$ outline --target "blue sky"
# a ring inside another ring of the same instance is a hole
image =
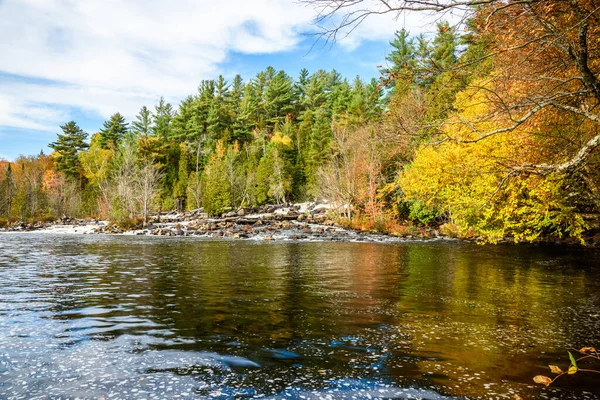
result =
[[[350,80],[359,75],[364,79],[378,77],[377,65],[384,63],[395,30],[405,26],[414,34],[431,29],[431,25],[416,17],[400,22],[388,15],[369,19],[349,36],[331,46],[317,45],[310,51],[315,39],[304,34],[311,30],[315,11],[292,0],[230,0],[223,2],[208,0],[180,0],[174,3],[163,0],[131,0],[126,2],[114,0],[0,0],[0,80],[0,158],[12,160],[18,156],[49,152],[47,145],[55,139],[60,125],[73,119],[88,133],[96,132],[110,115],[118,111],[131,120],[142,105],[152,107],[162,95],[175,106],[186,96],[194,93],[201,80],[216,78],[220,73],[230,80],[238,72],[246,81],[270,65],[295,77],[303,66],[310,71],[335,69]]]

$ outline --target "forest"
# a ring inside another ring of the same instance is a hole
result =
[[[62,216],[103,218],[128,227],[145,223],[155,211],[204,209],[210,216],[244,207],[318,200],[330,202],[340,224],[357,229],[402,235],[411,226],[438,226],[445,235],[494,242],[505,237],[518,242],[545,237],[570,237],[579,240],[598,229],[600,203],[598,146],[600,142],[600,28],[598,6],[594,1],[478,2],[462,26],[440,21],[431,35],[414,35],[403,29],[396,32],[384,65],[378,66],[382,78],[367,82],[331,71],[302,69],[297,77],[270,67],[250,78],[202,80],[195,92],[175,106],[162,99],[155,105],[142,107],[134,120],[128,121],[116,111],[95,134],[84,132],[75,121],[64,122],[50,147],[53,153],[19,157],[14,162],[0,161],[0,225],[35,220],[50,221]],[[373,10],[350,10],[342,22],[358,23]],[[390,12],[402,12],[417,2],[391,2]],[[323,33],[333,41],[340,25]],[[313,6],[330,7],[329,1],[312,1]],[[320,16],[331,19],[343,6]]]

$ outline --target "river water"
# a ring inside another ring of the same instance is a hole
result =
[[[218,241],[205,239],[75,235],[5,234],[0,235],[0,399],[7,399],[286,398],[421,398],[425,399],[460,398],[600,398],[600,378],[581,373],[564,377],[548,388],[533,384],[533,375],[548,374],[546,364],[568,367],[568,349],[600,345],[600,253],[591,249],[531,246],[482,246],[456,241],[379,243]]]

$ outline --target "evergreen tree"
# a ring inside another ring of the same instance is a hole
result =
[[[175,205],[178,211],[186,210],[185,201],[187,196],[188,174],[188,156],[186,148],[184,144],[180,144],[180,155],[179,162],[178,177],[177,181],[175,185],[173,196],[175,200]]]
[[[366,84],[365,90],[365,94],[367,107],[367,121],[371,122],[377,120],[381,115],[382,105],[383,91],[381,86],[378,81],[373,77],[367,86]]]
[[[153,134],[152,127],[153,117],[151,111],[145,106],[143,106],[137,116],[135,121],[133,121],[131,125],[134,132],[137,132],[142,135],[147,137]]]
[[[202,179],[202,201],[204,209],[209,215],[218,215],[222,213],[227,209],[231,207],[231,197],[230,193],[231,189],[227,174],[225,158],[225,149],[222,142],[218,141],[215,152],[205,169]]]
[[[294,95],[297,101],[297,110],[298,114],[304,110],[305,99],[308,88],[310,75],[309,71],[305,68],[302,68],[298,77],[298,81],[294,83],[293,87],[294,91]]]
[[[448,22],[442,22],[437,24],[437,32],[431,44],[422,35],[417,38],[417,58],[420,63],[418,81],[422,87],[429,89],[436,79],[445,72],[451,69],[453,65],[457,62],[457,57],[458,37],[454,28],[449,25]]]
[[[332,112],[335,120],[339,122],[346,119],[346,115],[350,106],[352,99],[352,93],[351,88],[347,80],[344,79],[340,84],[335,87],[332,93]]]
[[[233,113],[230,108],[230,98],[229,85],[221,75],[214,85],[215,94],[211,102],[207,118],[207,131],[209,138],[216,142],[231,125],[231,120]]]
[[[259,106],[260,100],[256,86],[252,81],[244,86],[243,96],[240,104],[240,108],[237,116],[236,123],[237,130],[234,133],[233,138],[251,138],[251,132],[260,125]]]
[[[49,145],[56,153],[55,159],[56,165],[56,170],[61,171],[68,179],[75,179],[79,177],[81,166],[78,157],[78,153],[90,146],[85,141],[89,135],[81,129],[73,120],[59,127],[64,132],[57,134],[57,140]]]
[[[0,215],[8,216],[10,214],[13,202],[15,196],[16,190],[11,163],[8,163],[4,178],[0,184]]]
[[[433,41],[433,46],[431,56],[431,67],[438,70],[440,73],[449,69],[457,62],[456,52],[458,44],[458,39],[455,28],[451,27],[448,22],[437,23],[437,33]]]
[[[416,68],[416,50],[413,38],[409,38],[409,32],[404,29],[396,32],[394,40],[389,43],[393,49],[386,58],[389,66],[380,70],[383,77],[384,85],[391,89],[388,97],[388,101],[392,94],[396,92],[397,82],[401,82],[402,92],[407,92],[410,88],[411,83],[415,80]]]
[[[232,82],[229,99],[231,109],[238,111],[240,104],[243,94],[244,86],[242,77],[238,73],[234,78]]]
[[[293,111],[294,94],[292,88],[291,78],[283,71],[279,71],[270,79],[268,79],[264,94],[264,110],[267,123],[272,130],[276,123],[284,120],[287,115]],[[268,77],[271,72],[269,72]]]
[[[103,148],[117,148],[119,144],[123,139],[128,131],[128,125],[125,121],[125,118],[118,112],[113,115],[108,120],[103,123],[103,129],[100,130],[100,143]]]
[[[201,133],[201,129],[197,129],[192,121],[194,114],[194,104],[195,100],[193,96],[188,96],[180,103],[177,114],[173,117],[171,127],[172,125],[172,134],[175,139],[187,142],[194,142]]]
[[[155,107],[154,124],[152,127],[154,134],[160,137],[164,140],[171,138],[172,128],[171,123],[174,116],[174,112],[170,103],[166,103],[162,96],[159,101],[159,104]]]
[[[314,123],[311,130],[308,154],[306,165],[306,172],[309,188],[313,193],[316,188],[316,174],[319,168],[327,159],[330,153],[330,144],[332,136],[331,126],[331,122],[326,109],[319,109],[316,113]]]
[[[330,76],[325,70],[320,70],[313,74],[310,78],[308,86],[306,90],[303,104],[305,108],[314,110],[319,108],[327,103],[329,99],[330,83]]]

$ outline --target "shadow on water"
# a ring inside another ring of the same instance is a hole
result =
[[[511,397],[600,398],[597,381],[579,376],[566,378],[548,389],[533,385],[532,376],[544,373],[547,363],[565,363],[567,349],[600,343],[600,254],[594,250],[531,246],[479,246],[458,242],[409,242],[393,244],[353,243],[264,243],[242,241],[90,236],[1,235],[0,241],[0,397],[19,398],[42,396],[122,399],[208,396],[224,398],[268,397],[313,398],[426,398],[465,397],[476,398]]]

